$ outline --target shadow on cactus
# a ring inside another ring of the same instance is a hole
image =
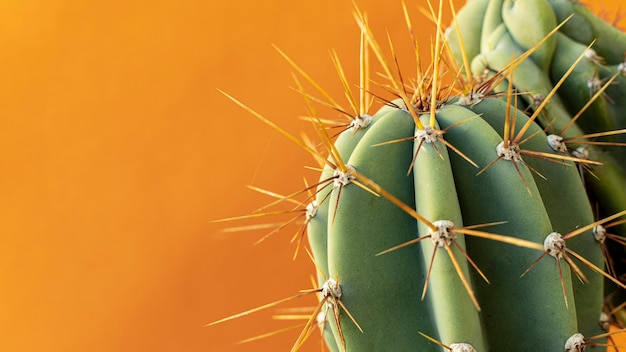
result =
[[[233,231],[272,227],[268,237],[293,224],[299,227],[292,239],[299,253],[304,235],[308,241],[306,249],[318,272],[313,289],[208,324],[222,323],[311,294],[317,294],[319,305],[304,310],[309,314],[278,315],[281,319],[305,321],[292,350],[297,351],[318,327],[329,351],[573,351],[618,350],[611,334],[623,331],[624,271],[623,264],[626,229],[626,107],[625,72],[626,35],[600,20],[581,4],[568,1],[526,0],[471,0],[457,13],[450,1],[453,24],[444,32],[442,3],[426,12],[436,28],[428,68],[424,69],[406,5],[403,14],[415,48],[418,70],[411,79],[401,70],[392,39],[387,39],[388,55],[375,38],[362,11],[354,11],[361,32],[360,77],[355,93],[335,52],[331,56],[350,107],[342,106],[280,49],[295,73],[296,89],[304,99],[319,142],[294,136],[225,92],[230,99],[311,154],[319,162],[320,180],[286,196],[256,187],[252,188],[277,199],[257,212],[224,220],[261,219],[281,214],[295,213],[289,221],[229,229]],[[382,71],[375,85],[388,95],[374,93],[370,71],[371,54]],[[339,114],[348,118],[340,123],[326,117]],[[301,79],[315,89],[307,93]],[[373,113],[375,101],[383,106]],[[247,340],[269,337],[280,331]]]

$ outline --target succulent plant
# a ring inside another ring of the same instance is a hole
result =
[[[330,351],[565,351],[602,350],[612,343],[606,324],[619,324],[607,299],[608,294],[626,287],[621,279],[619,264],[610,253],[623,253],[626,217],[626,155],[623,150],[626,121],[626,80],[625,68],[626,35],[602,21],[579,3],[567,1],[527,0],[471,0],[456,14],[448,31],[444,31],[441,0],[437,11],[431,10],[431,19],[437,24],[429,69],[422,69],[418,52],[416,76],[409,79],[400,69],[392,42],[388,40],[390,59],[375,38],[363,13],[354,12],[361,31],[361,76],[358,93],[354,95],[335,55],[335,63],[352,109],[344,109],[284,53],[289,63],[316,91],[308,94],[296,76],[296,86],[306,101],[319,142],[309,143],[288,133],[231,96],[234,101],[311,153],[322,164],[319,180],[303,190],[278,198],[273,207],[304,194],[307,199],[297,202],[298,222],[297,243],[306,235],[317,274],[317,288],[216,322],[222,322],[308,294],[318,294],[319,302],[294,346],[296,351],[318,326]],[[333,137],[328,119],[316,110],[316,102],[350,117],[342,132]],[[391,97],[372,94],[367,64],[372,53],[382,70],[380,85]],[[411,34],[414,29],[405,6],[404,16]],[[383,105],[371,114],[374,97]]]

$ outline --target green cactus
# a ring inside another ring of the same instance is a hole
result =
[[[579,3],[542,0],[471,0],[459,12],[444,37],[441,6],[431,17],[437,24],[431,67],[409,82],[399,68],[392,45],[390,61],[368,27],[365,16],[357,10],[355,16],[362,32],[361,70],[359,101],[353,96],[336,56],[332,56],[354,112],[344,109],[283,53],[293,68],[315,87],[322,100],[306,93],[296,77],[296,82],[305,99],[325,153],[284,131],[237,100],[232,99],[308,151],[324,164],[319,181],[298,193],[313,192],[304,203],[308,243],[317,271],[317,288],[216,322],[222,322],[311,293],[319,293],[320,301],[292,350],[299,349],[318,322],[330,351],[568,351],[575,352],[603,350],[612,340],[605,330],[607,319],[619,325],[605,302],[609,293],[626,288],[611,252],[623,253],[626,217],[626,155],[623,150],[626,123],[624,58],[626,35],[601,21]],[[378,83],[393,94],[376,113],[368,114],[372,102],[367,64],[370,51],[377,59],[387,81]],[[329,135],[327,122],[312,105],[317,102],[353,117],[351,123],[335,139]],[[405,18],[411,33],[413,28],[405,8]]]

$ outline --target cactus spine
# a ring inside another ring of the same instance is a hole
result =
[[[326,155],[298,141],[317,158],[327,160],[306,210],[307,237],[318,272],[317,283],[322,300],[313,313],[322,313],[320,326],[330,351],[573,351],[600,351],[607,342],[605,289],[626,288],[607,254],[604,225],[620,236],[626,234],[626,164],[623,150],[626,121],[626,93],[625,70],[626,35],[596,17],[579,3],[562,0],[471,0],[461,9],[443,38],[440,11],[432,15],[438,26],[430,71],[420,71],[410,86],[398,67],[393,47],[389,61],[368,27],[363,13],[355,12],[362,34],[362,66],[369,50],[376,56],[388,81],[381,83],[394,95],[371,117],[365,110],[372,104],[366,75],[362,74],[360,102],[352,101],[355,119],[336,139],[330,137],[323,119],[309,106]],[[313,329],[312,318],[294,346],[296,351]],[[344,112],[329,96],[324,104]],[[307,74],[302,74],[324,96],[324,92]],[[405,7],[405,18],[411,32],[411,23]],[[303,93],[308,105],[312,103],[311,95]],[[337,64],[344,86],[349,86]],[[304,72],[289,60],[296,71]]]

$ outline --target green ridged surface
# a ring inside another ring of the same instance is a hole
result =
[[[426,298],[431,307],[441,342],[448,344],[459,342],[469,343],[479,350],[486,351],[479,314],[462,282],[449,254],[444,247],[438,247],[433,260],[434,246],[432,240],[426,238],[420,244],[425,265],[433,261]],[[416,141],[414,145],[414,152],[419,151],[416,158],[414,175],[415,187],[416,211],[431,221],[443,220],[450,221],[457,227],[463,227],[463,220],[456,190],[453,173],[446,146],[440,141],[428,143]],[[464,235],[459,235],[454,244],[450,244],[451,250],[461,269],[463,275],[471,284],[470,268],[461,251],[466,251]],[[453,105],[439,111],[436,116],[441,119],[443,115],[464,113]],[[418,223],[418,233],[420,237],[429,236],[430,228],[423,223]],[[424,115],[421,120],[424,125],[428,125],[430,115]]]
[[[418,248],[412,246],[381,256],[375,254],[416,237],[417,225],[413,218],[383,197],[377,197],[353,183],[342,188],[341,192],[333,190],[330,213],[336,213],[336,218],[328,223],[329,276],[337,279],[343,290],[342,301],[363,329],[362,334],[344,313],[341,317],[341,325],[349,351],[383,351],[392,349],[396,351],[435,351],[440,349],[419,335],[418,331],[437,337],[427,303],[419,300],[425,279]],[[399,143],[383,146],[373,147],[377,144],[414,135],[414,124],[408,113],[398,110],[384,115],[365,135],[350,157],[349,164],[410,206],[414,206],[413,177],[407,176],[412,154],[412,143]]]
[[[550,351],[563,346],[562,341],[576,331],[575,313],[571,290],[571,278],[566,271],[565,276],[570,299],[570,309],[566,308],[561,289],[557,268],[552,258],[546,258],[536,266],[524,278],[519,277],[541,252],[484,239],[467,238],[468,253],[485,272],[492,284],[487,284],[479,280],[475,281],[483,309],[481,314],[491,350],[514,351],[528,351],[540,346],[543,350]],[[511,162],[502,160],[496,163],[482,174],[476,176],[477,170],[457,155],[450,155],[460,201],[466,226],[501,221],[508,221],[488,230],[540,243],[553,228],[531,174],[524,166],[518,165],[530,189],[530,193],[522,183],[515,167]],[[451,129],[446,135],[448,141],[465,152],[473,161],[482,166],[486,166],[496,158],[495,148],[502,139],[486,121],[477,118]],[[438,120],[444,128],[461,120],[458,116],[447,121]]]

